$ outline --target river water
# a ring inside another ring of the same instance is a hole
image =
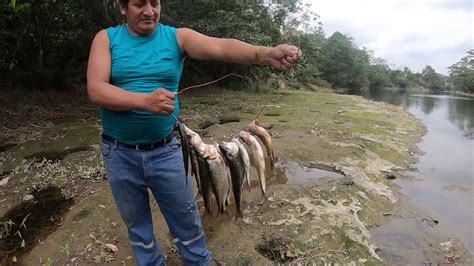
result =
[[[435,220],[439,222],[432,228],[443,237],[459,239],[470,252],[474,255],[474,197],[473,193],[474,183],[474,98],[427,94],[421,95],[393,92],[373,93],[368,92],[359,95],[372,100],[381,101],[401,106],[420,120],[427,128],[428,132],[417,145],[425,154],[419,158],[419,162],[415,166],[417,170],[410,173],[414,178],[393,180],[413,202],[424,210]],[[387,247],[390,253],[387,257],[402,257],[407,259],[403,262],[423,262],[423,246],[421,242],[426,225],[422,225],[419,221],[406,219],[397,219],[372,231],[375,241],[381,246]]]

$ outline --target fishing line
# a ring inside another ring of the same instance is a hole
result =
[[[235,76],[240,78],[244,80],[247,80],[242,76],[237,74],[231,73],[213,81],[208,82],[206,83],[195,85],[190,86],[185,88],[177,93],[175,94],[178,95],[189,89],[201,87],[209,85],[217,82],[231,76]],[[173,116],[177,123],[181,123],[181,121],[173,114],[175,113],[171,113],[172,117]]]
[[[181,123],[181,121],[179,121],[179,119],[173,114],[175,113],[171,113],[172,117],[173,116],[177,123]]]
[[[187,87],[176,94],[178,95],[185,91],[190,89],[204,86],[212,84],[217,82],[230,76],[235,76],[240,78],[246,80],[243,76],[237,74],[231,73],[216,80],[201,84],[197,85],[195,85]]]

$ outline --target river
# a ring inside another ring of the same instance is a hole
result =
[[[474,98],[425,94],[404,94],[397,92],[366,92],[359,95],[369,99],[399,105],[419,119],[427,128],[427,133],[417,145],[425,154],[420,157],[415,171],[408,173],[414,178],[408,179],[398,179],[394,181],[411,200],[419,207],[427,212],[438,223],[431,228],[415,219],[396,219],[373,230],[372,235],[385,252],[383,254],[389,261],[405,263],[421,263],[426,262],[426,253],[423,252],[426,232],[433,231],[443,237],[459,239],[470,253],[474,255],[474,198],[473,194],[474,182]]]

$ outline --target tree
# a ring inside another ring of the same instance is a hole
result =
[[[390,78],[394,86],[404,89],[406,89],[409,85],[409,83],[407,79],[406,72],[398,69],[396,70],[392,70],[390,74]]]
[[[66,0],[62,1],[52,0],[27,0],[23,1],[3,0],[0,9],[1,16],[0,21],[1,28],[0,41],[6,44],[7,49],[0,50],[0,58],[6,58],[0,64],[0,77],[8,73],[9,79],[25,87],[49,88],[53,87],[58,88],[66,87],[71,80],[77,80],[82,75],[91,41],[97,31],[105,25],[112,22],[119,16],[111,14],[117,13],[114,0]]]
[[[351,38],[339,32],[335,32],[327,41],[323,48],[323,57],[321,66],[321,70],[325,79],[333,84],[337,87],[342,87],[355,89],[359,89],[369,85],[368,76],[369,57],[366,51],[357,49]]]
[[[448,86],[447,86],[445,78],[440,74],[435,71],[430,65],[426,66],[422,72],[422,79],[424,82],[426,87],[430,88],[433,91],[440,91],[447,90]]]
[[[472,50],[468,51],[466,56],[465,56],[458,62],[449,67],[450,71],[449,72],[450,80],[454,88],[454,89],[458,89],[463,91],[468,92],[474,93],[474,49],[470,49]]]
[[[371,63],[368,69],[368,73],[369,87],[372,90],[378,90],[382,88],[391,86],[392,84],[390,78],[390,74],[391,70],[385,60],[381,58],[375,58],[372,51],[368,51],[369,58]]]

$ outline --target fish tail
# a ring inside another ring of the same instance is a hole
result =
[[[266,191],[265,176],[264,171],[260,170],[259,172],[260,172],[259,176],[260,180],[260,184],[262,192],[264,196],[266,195]]]
[[[219,210],[222,215],[224,213],[226,209],[226,205],[224,201],[221,205],[220,203]]]

